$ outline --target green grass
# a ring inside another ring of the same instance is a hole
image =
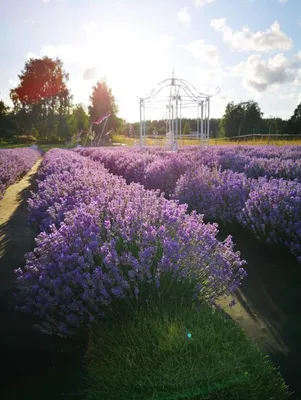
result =
[[[268,138],[258,139],[254,140],[248,140],[232,141],[228,139],[224,139],[220,140],[212,139],[209,140],[209,145],[213,146],[215,145],[219,146],[228,145],[234,146],[241,145],[256,145],[261,146],[270,144],[271,145],[283,146],[286,145],[301,145],[301,139],[299,140],[271,139],[269,142]],[[136,146],[140,144],[140,138],[131,138],[124,135],[113,135],[113,141],[119,143],[124,144],[128,146],[133,146],[136,142]],[[145,145],[150,146],[154,145],[159,146],[164,146],[165,142],[165,137],[163,136],[156,139],[146,138]],[[180,143],[181,146],[192,145],[200,145],[200,140],[196,139],[189,139],[182,136]]]
[[[0,149],[10,149],[17,148],[28,147],[31,145],[29,144],[14,144],[0,143]]]
[[[85,378],[87,390],[87,400],[176,400],[180,399],[207,400],[235,399],[254,400],[280,400],[289,398],[284,381],[277,371],[238,326],[235,322],[228,318],[220,311],[215,311],[203,304],[198,311],[195,306],[187,306],[174,303],[164,307],[156,305],[141,308],[133,314],[127,316],[117,323],[112,320],[104,321],[96,327],[91,335],[89,350],[89,361]],[[191,333],[191,339],[186,335]]]
[[[61,148],[66,149],[74,147],[75,146],[68,145],[61,143],[59,144],[37,144],[38,148],[46,152],[51,149],[54,148]]]
[[[58,144],[42,144],[36,143],[39,149],[43,150],[45,152],[53,148],[70,148],[73,146],[62,143]],[[18,148],[29,147],[32,145],[30,144],[0,144],[0,150],[1,148],[5,149],[9,149]]]

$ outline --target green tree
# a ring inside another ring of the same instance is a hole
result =
[[[300,103],[295,110],[294,113],[288,121],[284,129],[284,133],[288,134],[297,135],[301,135],[301,103]]]
[[[232,102],[227,104],[224,115],[219,125],[219,136],[224,137],[228,137],[244,135],[255,133],[259,131],[262,118],[262,113],[259,106],[257,102],[251,101],[246,102],[242,102],[235,104]]]
[[[63,69],[63,63],[58,58],[54,60],[46,56],[42,58],[32,58],[26,62],[24,68],[19,76],[20,82],[18,86],[10,91],[10,96],[14,106],[15,117],[20,119],[19,127],[21,124],[24,133],[28,133],[34,128],[38,130],[40,138],[47,138],[59,135],[65,135],[64,129],[70,110],[71,100],[71,96],[67,86],[69,76]]]
[[[2,101],[0,101],[0,139],[5,139],[10,136],[9,135],[8,129],[9,125],[9,116],[8,118],[9,111],[9,107],[5,105],[6,104]]]
[[[88,130],[89,126],[89,117],[85,110],[83,105],[81,104],[77,104],[73,108],[68,120],[68,124],[70,132],[71,135],[79,133],[80,131],[84,131]]]
[[[107,80],[103,79],[97,82],[93,89],[92,95],[90,96],[90,100],[91,104],[88,108],[89,112],[90,123],[96,121],[110,111],[111,114],[106,123],[105,133],[111,130],[116,131],[120,127],[121,121],[117,116],[118,110],[112,91],[108,86],[106,81]],[[104,122],[100,125],[94,124],[93,129],[95,132],[97,138],[100,135],[103,129],[103,126]],[[110,138],[104,135],[101,140],[104,145]]]
[[[189,123],[187,122],[186,122],[183,129],[183,135],[189,135],[191,132],[191,128]]]

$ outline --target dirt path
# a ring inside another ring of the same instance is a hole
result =
[[[74,388],[74,382],[78,381],[79,364],[78,360],[83,351],[71,341],[65,341],[52,337],[40,334],[33,326],[35,321],[32,316],[13,311],[13,296],[15,278],[14,270],[24,265],[24,254],[34,248],[34,234],[28,223],[27,201],[31,190],[35,188],[35,177],[41,161],[40,159],[28,173],[18,182],[9,187],[0,203],[0,342],[0,348],[2,371],[0,378],[0,398],[4,400],[15,400],[23,398],[38,399],[50,399],[75,398],[68,395],[70,387]]]

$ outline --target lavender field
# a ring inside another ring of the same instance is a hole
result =
[[[228,374],[229,364],[238,362],[238,372],[248,370],[253,379],[232,392],[222,390],[220,398],[242,398],[242,393],[249,393],[244,398],[289,398],[282,378],[274,378],[276,375],[270,366],[264,364],[244,335],[227,319],[216,320],[222,303],[227,313],[241,297],[241,288],[248,279],[255,280],[251,269],[249,278],[248,265],[254,254],[244,259],[239,246],[253,248],[252,236],[268,254],[278,254],[279,248],[287,264],[301,262],[301,147],[187,147],[176,153],[153,148],[142,152],[134,148],[79,148],[73,150],[54,149],[46,152],[36,178],[35,189],[28,198],[29,224],[36,233],[34,249],[25,254],[25,263],[15,270],[14,306],[18,314],[34,316],[36,330],[46,336],[82,341],[88,335],[93,361],[101,347],[102,329],[113,319],[119,332],[124,323],[124,314],[130,321],[135,310],[144,310],[149,304],[176,304],[179,298],[185,298],[186,310],[188,303],[197,307],[210,307],[204,310],[208,332],[202,328],[200,335],[208,335],[209,342],[203,347],[196,347],[193,352],[210,351],[212,345],[212,375],[208,382],[200,370],[192,380],[202,380],[202,385],[210,384],[213,379],[236,379],[236,371],[233,376]],[[182,379],[174,379],[173,372],[166,373],[177,394],[188,390],[184,374]],[[212,342],[209,338],[213,331],[228,332],[239,336],[236,342],[229,338],[228,349],[219,334]],[[90,393],[87,399],[104,398],[99,396],[107,377],[105,374],[97,393]],[[27,170],[34,163],[37,153],[31,153],[27,160]],[[95,368],[100,368],[100,363],[89,369],[95,386]],[[280,275],[290,274],[290,266],[284,265]],[[267,259],[262,253],[256,254],[256,263],[261,266],[260,258]],[[138,393],[141,383],[130,389],[130,393]],[[103,330],[103,335],[110,341],[111,330]],[[11,171],[11,184],[19,175]],[[166,392],[155,383],[152,390]],[[218,361],[222,357],[226,362],[217,369]],[[239,232],[238,246],[232,232]],[[149,369],[145,378],[148,383],[151,379]],[[256,368],[253,371],[250,360],[255,360]],[[257,294],[253,284],[251,297]],[[189,357],[180,363],[193,362]],[[214,397],[186,397],[183,398],[218,398]],[[95,340],[90,332],[97,332]],[[120,395],[112,392],[112,399]],[[210,361],[205,365],[210,372]],[[108,387],[113,387],[108,377]],[[145,393],[150,390],[147,382]],[[240,354],[248,354],[240,360]]]
[[[31,149],[21,149],[0,149],[0,199],[1,199],[7,187],[12,184],[18,179],[24,175],[34,164],[38,159],[40,157],[40,153],[38,151]]]
[[[204,216],[205,221],[216,222],[222,225],[238,224],[254,233],[257,239],[267,243],[286,247],[301,263],[301,147],[296,146],[278,147],[260,147],[242,146],[237,148],[233,147],[187,148],[177,153],[149,150],[143,153],[137,151],[122,149],[105,150],[96,148],[75,150],[80,154],[102,164],[112,173],[124,177],[127,183],[134,182],[142,184],[147,189],[159,190],[167,198],[178,200],[180,203],[187,204],[189,213],[194,210]]]

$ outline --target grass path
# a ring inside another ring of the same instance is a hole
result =
[[[28,223],[27,200],[30,194],[30,190],[34,189],[36,174],[41,161],[40,159],[27,174],[18,182],[10,186],[6,191],[3,198],[0,202],[0,333],[0,348],[2,371],[0,378],[0,400],[35,399],[52,399],[80,398],[73,396],[68,396],[68,392],[77,386],[80,361],[82,354],[82,349],[71,341],[65,341],[52,337],[40,334],[33,326],[35,320],[31,316],[13,311],[13,295],[15,281],[14,270],[24,264],[24,254],[33,249],[35,232],[32,231]]]

